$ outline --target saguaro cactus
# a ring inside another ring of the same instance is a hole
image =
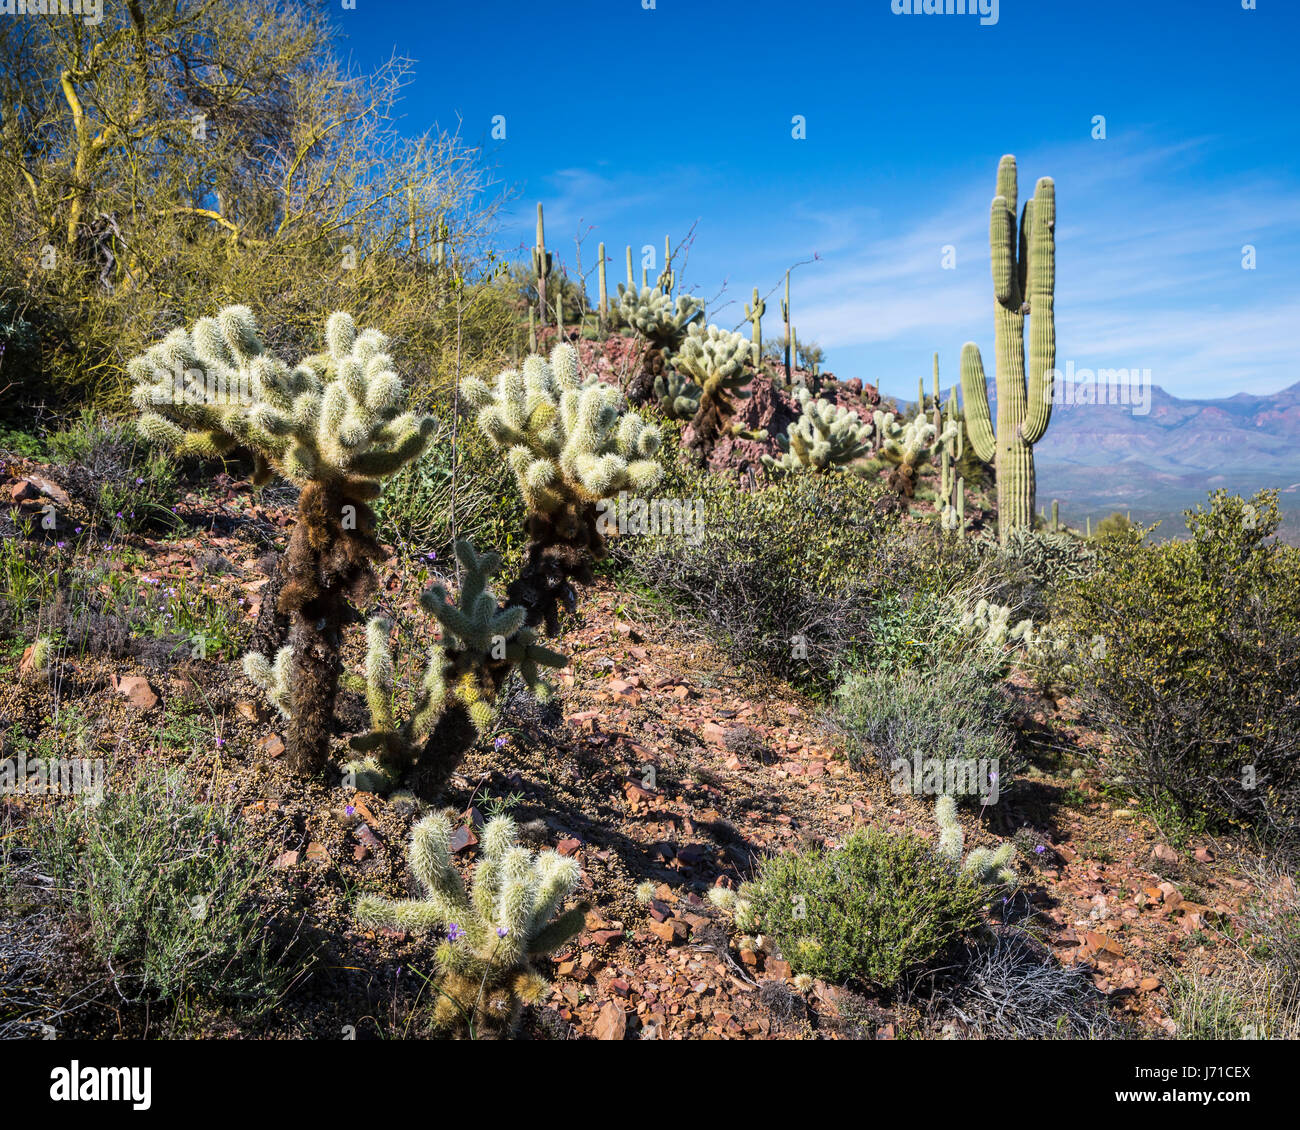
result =
[[[766,308],[765,300],[760,298],[758,287],[753,287],[752,304],[745,304],[745,316],[752,324],[752,343],[751,358],[754,369],[758,369],[761,361],[762,339],[761,321]]]
[[[785,367],[785,374],[787,385],[792,385],[793,379],[791,344],[792,336],[790,301],[790,272],[788,269],[785,274],[785,286],[784,297],[781,303],[781,309],[784,326],[784,341],[785,351],[784,355]]]
[[[532,250],[532,264],[537,279],[538,297],[538,315],[540,323],[545,324],[547,320],[547,304],[546,300],[547,280],[552,271],[553,255],[545,248],[543,206],[539,201],[537,209],[536,244]]]
[[[426,816],[413,830],[409,859],[412,871],[423,892],[423,898],[391,901],[369,895],[359,898],[354,913],[364,927],[393,927],[409,931],[444,930],[447,938],[435,951],[440,984],[433,1022],[440,1028],[480,1038],[507,1038],[516,1028],[523,1005],[543,1000],[549,987],[534,965],[583,930],[587,907],[582,904],[560,914],[560,908],[582,878],[578,862],[549,849],[534,855],[519,845],[516,824],[504,815],[490,820],[482,832],[482,852],[469,892],[451,861],[451,825],[443,813]]]
[[[602,334],[607,330],[609,309],[607,285],[605,244],[601,242],[598,247],[598,255],[599,259],[598,274],[599,304],[598,308],[599,318],[599,328]]]
[[[268,597],[289,621],[290,659],[253,661],[249,675],[278,681],[279,706],[289,705],[288,761],[299,773],[320,770],[328,754],[331,720],[340,671],[342,633],[350,601],[360,601],[374,584],[370,561],[381,558],[369,502],[379,495],[383,479],[423,453],[436,421],[403,412],[406,391],[387,351],[387,338],[373,329],[359,334],[347,313],[333,313],[326,323],[327,353],[307,358],[293,369],[264,349],[251,310],[234,305],[196,323],[192,333],[179,328],[128,364],[142,434],[179,451],[218,454],[242,447],[254,456],[254,482],[267,482],[276,471],[301,487],[298,513],[281,574]]]
[[[967,342],[962,353],[962,381],[966,407],[966,422],[972,448],[980,460],[996,465],[1000,541],[1004,544],[1013,530],[1033,526],[1035,507],[1035,476],[1033,448],[1047,430],[1052,408],[1055,359],[1054,303],[1056,206],[1053,179],[1041,177],[1021,216],[1017,246],[1017,172],[1015,158],[1007,154],[999,164],[996,195],[991,208],[990,240],[995,299],[997,417],[995,435],[990,415],[984,366],[978,346]],[[1025,319],[1030,318],[1029,374],[1025,367]]]

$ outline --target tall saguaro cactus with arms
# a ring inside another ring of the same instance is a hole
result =
[[[995,434],[990,414],[984,368],[978,345],[966,343],[962,356],[962,375],[967,433],[978,459],[995,465],[998,491],[999,535],[1003,544],[1017,528],[1032,528],[1035,509],[1035,476],[1033,448],[1048,428],[1052,406],[1055,360],[1054,298],[1056,210],[1054,180],[1044,177],[1037,182],[1034,197],[1025,203],[1017,234],[1017,170],[1014,156],[1001,158],[990,220],[991,259],[995,296],[997,419]],[[1029,372],[1025,364],[1025,318],[1029,318]]]

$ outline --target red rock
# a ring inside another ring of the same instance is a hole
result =
[[[285,745],[279,734],[271,733],[260,739],[256,744],[255,749],[262,755],[271,759],[277,758],[285,752]]]
[[[688,932],[685,923],[677,919],[671,919],[664,922],[652,921],[649,925],[650,932],[666,943],[672,945],[686,940]]]
[[[559,842],[556,849],[559,855],[567,857],[575,855],[582,848],[582,841],[574,837],[568,837]]]
[[[602,1008],[593,1027],[593,1034],[597,1040],[619,1041],[625,1038],[627,1026],[627,1015],[623,1008],[615,1002],[609,1000]]]
[[[1161,844],[1155,846],[1152,851],[1153,858],[1161,861],[1173,863],[1178,861],[1178,854],[1173,848],[1167,845]]]
[[[1204,863],[1212,863],[1215,859],[1215,855],[1211,848],[1205,847],[1200,847],[1195,850],[1195,857],[1197,861]]]
[[[356,862],[363,862],[370,858],[372,854],[369,848],[361,844],[356,844],[353,849],[353,860]]]
[[[283,869],[297,865],[301,859],[301,853],[297,851],[288,851],[278,855],[273,864],[273,868],[278,869]]]
[[[773,978],[787,980],[792,977],[792,969],[787,961],[770,958],[765,962],[765,972]]]
[[[631,990],[630,984],[624,979],[620,977],[611,979],[608,986],[610,990],[622,997],[628,997]]]
[[[623,940],[624,936],[624,931],[616,929],[600,929],[592,932],[591,937],[594,944],[602,946],[612,945]]]
[[[11,485],[10,494],[12,501],[20,503],[37,499],[40,495],[40,491],[34,484],[27,480],[22,480]]]
[[[466,825],[460,825],[453,832],[449,844],[450,851],[454,853],[460,853],[477,844],[479,840],[471,828]]]
[[[1141,980],[1138,986],[1138,990],[1143,993],[1151,992],[1160,988],[1162,983],[1159,977],[1151,976]]]
[[[129,676],[119,680],[115,679],[115,688],[118,694],[122,695],[131,707],[143,711],[148,711],[158,704],[158,697],[146,679],[136,676]]]
[[[330,863],[330,857],[326,848],[321,844],[317,842],[313,842],[308,844],[305,857],[308,861],[316,863]]]

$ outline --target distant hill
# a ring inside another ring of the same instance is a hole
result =
[[[1048,509],[1053,498],[1060,500],[1062,519],[1081,527],[1087,515],[1095,522],[1113,511],[1131,511],[1135,521],[1162,520],[1161,535],[1183,535],[1182,511],[1205,499],[1209,491],[1221,487],[1246,496],[1266,486],[1281,489],[1287,539],[1300,545],[1300,386],[1300,381],[1274,394],[1259,396],[1241,393],[1224,399],[1182,399],[1152,385],[1149,414],[1137,415],[1124,404],[1057,404],[1044,439],[1035,447],[1039,507]],[[992,378],[988,382],[991,407],[997,402]]]
[[[1182,534],[1182,510],[1204,500],[1209,491],[1221,487],[1247,496],[1264,487],[1279,487],[1287,517],[1288,540],[1300,540],[1300,388],[1300,382],[1266,397],[1240,393],[1225,399],[1180,399],[1153,385],[1149,414],[1135,416],[1127,405],[1057,405],[1045,437],[1035,449],[1040,506],[1059,498],[1063,515],[1076,525],[1088,514],[1095,520],[1114,510],[1131,510],[1135,520],[1164,519],[1161,533]]]

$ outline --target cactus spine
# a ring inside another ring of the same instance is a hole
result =
[[[538,319],[544,324],[547,317],[547,306],[546,297],[547,281],[552,269],[553,258],[551,253],[545,248],[543,206],[539,201],[537,208],[536,243],[532,251],[532,260],[534,272],[537,278],[538,294]]]
[[[754,287],[752,298],[752,304],[745,304],[745,316],[752,324],[752,346],[751,357],[753,366],[757,370],[761,363],[762,340],[761,320],[766,308],[765,301],[760,298],[758,288]]]
[[[1051,416],[1055,359],[1054,305],[1056,208],[1053,179],[1041,178],[1021,217],[1017,249],[1017,172],[1015,158],[1007,154],[999,164],[996,195],[991,208],[990,240],[995,299],[997,414],[996,435],[990,416],[984,368],[978,345],[966,343],[962,356],[962,378],[972,450],[984,463],[994,462],[997,480],[1000,540],[1004,545],[1013,530],[1033,526],[1036,499],[1033,447],[1044,435]],[[1025,317],[1031,318],[1028,375],[1025,360]]]

